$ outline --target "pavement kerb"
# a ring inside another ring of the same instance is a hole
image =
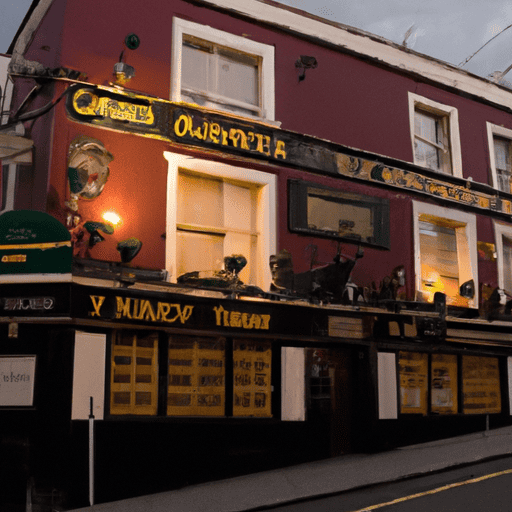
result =
[[[364,455],[348,455],[301,465],[192,486],[177,490],[84,508],[78,510],[93,512],[198,512],[245,512],[269,509],[276,506],[340,493],[377,484],[391,482],[483,461],[512,454],[512,427],[505,428],[417,445],[404,447],[386,452]]]

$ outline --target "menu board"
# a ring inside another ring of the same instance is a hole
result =
[[[0,406],[23,407],[29,407],[33,405],[34,384],[36,356],[5,356],[0,358]]]
[[[432,354],[431,359],[431,411],[440,414],[456,414],[458,411],[458,403],[457,399],[458,395],[457,370],[457,356],[444,354]]]
[[[267,342],[260,342],[253,340],[235,340],[233,348],[233,369],[234,373],[233,384],[234,397],[233,410],[233,416],[248,416],[271,417],[271,345]]]
[[[501,399],[498,358],[494,357],[464,356],[463,361],[462,375],[463,383],[463,410],[464,414],[488,414],[501,412]]]
[[[400,391],[400,408],[402,414],[418,414],[427,415],[428,377],[428,354],[411,352],[399,352],[399,359]]]

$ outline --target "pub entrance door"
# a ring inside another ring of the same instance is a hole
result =
[[[324,445],[328,450],[331,457],[351,452],[353,448],[352,437],[352,428],[355,413],[353,367],[354,355],[352,349],[346,348],[306,348],[306,389],[308,420],[315,424],[318,435],[322,436]]]

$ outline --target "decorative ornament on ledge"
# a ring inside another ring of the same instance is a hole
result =
[[[70,196],[69,200],[64,203],[69,210],[67,222],[68,229],[76,227],[80,221],[74,217],[79,216],[78,212],[79,208],[79,199],[93,199],[99,196],[103,190],[108,179],[110,172],[108,166],[113,159],[113,155],[106,149],[101,141],[85,136],[81,136],[73,140],[70,145],[68,155],[68,180]]]
[[[122,263],[127,263],[131,262],[140,251],[142,247],[142,243],[139,239],[135,238],[129,238],[129,239],[122,241],[117,244],[117,249],[120,254]]]

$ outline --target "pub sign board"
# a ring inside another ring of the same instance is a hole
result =
[[[399,167],[382,163],[383,157],[371,155],[367,158],[363,152],[310,136],[282,129],[272,124],[222,113],[183,103],[177,103],[101,86],[78,84],[71,86],[66,105],[69,117],[76,121],[119,131],[199,148],[204,148],[271,162],[325,175],[340,176],[381,186],[404,189],[412,193],[425,195],[477,209],[490,211],[509,216],[512,212],[512,200],[498,196],[489,187],[456,179],[441,178],[414,165],[397,162]]]
[[[71,273],[72,255],[71,236],[65,227],[53,217],[43,212],[28,210],[18,210],[16,211],[8,211],[0,216],[0,275],[19,274],[64,274]]]

